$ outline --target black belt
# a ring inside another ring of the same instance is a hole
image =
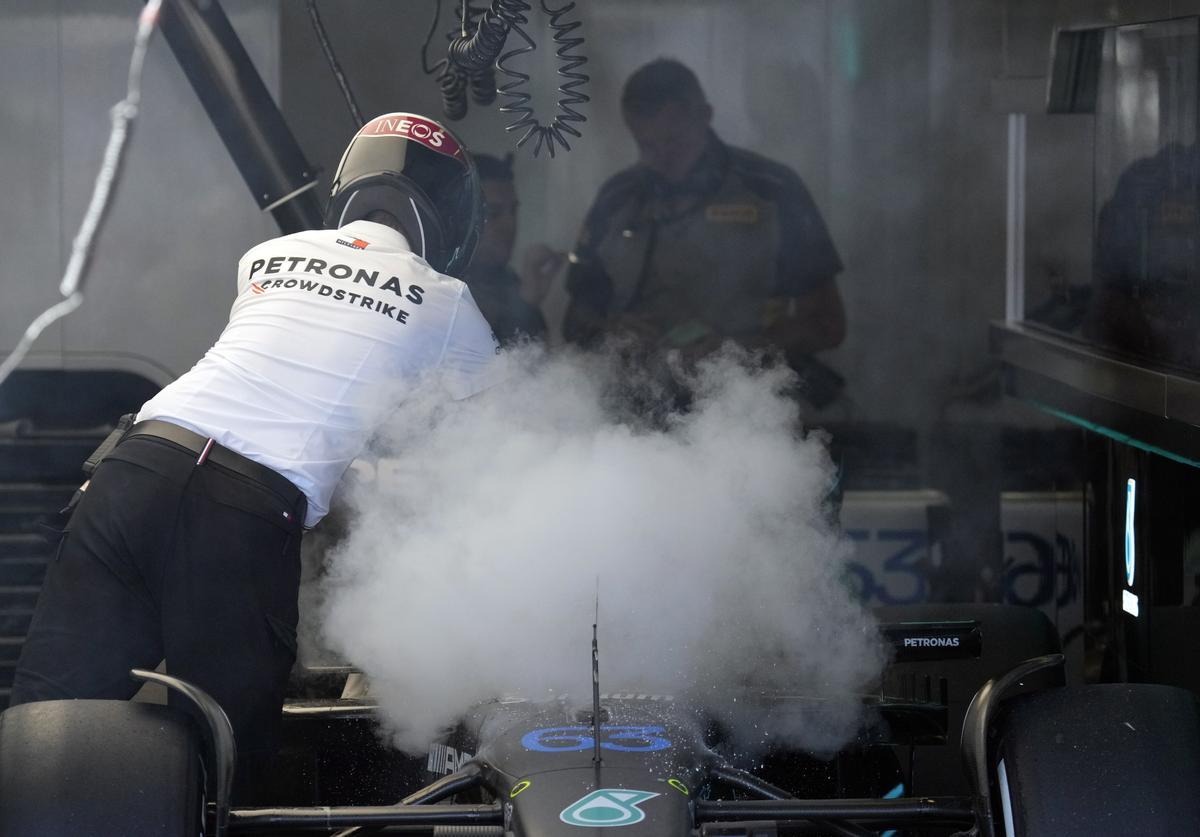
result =
[[[173,443],[197,455],[197,464],[211,462],[248,478],[268,488],[280,496],[295,511],[303,508],[298,504],[305,498],[302,492],[286,478],[270,468],[216,443],[211,439],[169,422],[151,419],[136,423],[123,435],[122,440],[140,436],[156,437]]]

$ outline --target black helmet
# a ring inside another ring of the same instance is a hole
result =
[[[330,199],[325,218],[326,227],[337,228],[381,209],[398,219],[414,251],[441,273],[452,274],[463,271],[470,261],[480,233],[482,199],[475,166],[465,147],[450,131],[437,122],[415,114],[398,112],[381,115],[367,122],[351,140],[334,175]]]

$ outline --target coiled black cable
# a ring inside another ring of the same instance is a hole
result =
[[[468,111],[467,91],[469,82],[468,73],[448,63],[437,78],[443,101],[443,112],[447,119],[454,121],[459,121],[465,117]]]
[[[434,15],[421,50],[422,71],[427,75],[437,75],[436,80],[442,95],[444,116],[456,122],[466,116],[467,110],[467,101],[465,93],[467,83],[466,74],[453,65],[447,57],[431,67],[428,62],[428,48],[436,32],[440,16],[441,0],[433,0]]]
[[[443,112],[447,119],[458,121],[465,117],[468,111],[467,90],[477,105],[487,106],[494,102],[496,95],[494,70],[490,66],[480,70],[468,71],[455,64],[447,57],[431,67],[428,62],[428,48],[437,30],[441,7],[441,0],[434,0],[434,16],[421,51],[422,69],[428,75],[435,75],[442,96]],[[447,41],[473,33],[476,27],[476,20],[486,11],[462,0],[459,7],[462,20],[461,27],[456,27],[447,33]]]
[[[525,16],[532,8],[526,0],[493,0],[490,8],[484,11],[474,32],[462,34],[451,42],[448,54],[451,62],[467,71],[483,70],[493,65],[499,58],[510,29],[527,24],[528,20]]]
[[[533,52],[537,46],[525,30],[532,5],[526,0],[493,0],[491,7],[482,15],[474,32],[467,34],[465,9],[463,34],[452,40],[448,53],[450,63],[470,72],[479,72],[495,64],[496,71],[510,79],[497,90],[508,99],[499,109],[503,113],[516,115],[516,119],[505,129],[510,132],[525,131],[517,143],[518,148],[535,138],[533,153],[536,157],[544,147],[552,158],[558,146],[570,150],[567,134],[577,138],[582,136],[576,125],[587,118],[575,108],[591,100],[580,88],[590,81],[590,77],[579,69],[588,59],[576,51],[586,40],[574,32],[583,25],[580,21],[566,21],[565,16],[575,9],[575,1],[554,9],[541,0],[541,11],[548,16],[560,65],[556,74],[567,80],[557,88],[560,96],[555,117],[547,126],[539,122],[531,105],[532,96],[525,88],[531,76],[516,69],[511,62],[518,57]],[[508,35],[513,30],[524,44],[501,55]]]
[[[473,71],[468,74],[472,101],[477,105],[486,107],[494,103],[497,97],[497,87],[494,68],[489,68],[479,71]]]
[[[478,106],[488,106],[495,102],[497,92],[494,66],[490,64],[483,68],[468,71],[469,85],[472,101]],[[480,17],[488,10],[484,7],[472,5],[466,0],[462,0],[460,12],[462,26],[459,35],[465,37],[473,35],[477,29]],[[452,32],[450,40],[455,40]]]
[[[575,2],[570,2],[556,9],[552,9],[542,0],[542,9],[550,17],[549,26],[554,32],[553,39],[560,64],[556,74],[567,80],[557,88],[560,97],[557,103],[557,112],[551,124],[542,129],[547,138],[549,154],[553,158],[555,141],[561,144],[564,150],[570,150],[569,144],[563,136],[563,132],[579,138],[583,135],[572,123],[583,123],[588,118],[574,108],[589,102],[590,98],[580,89],[590,81],[590,76],[579,70],[588,60],[584,55],[572,52],[583,45],[585,41],[581,34],[571,35],[583,26],[580,20],[568,22],[563,18],[575,9]]]

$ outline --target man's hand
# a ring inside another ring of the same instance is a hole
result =
[[[553,249],[541,243],[528,246],[523,254],[521,277],[521,295],[527,302],[536,307],[545,299],[553,280],[566,264],[567,254]]]
[[[648,347],[658,342],[662,336],[661,327],[647,319],[634,313],[627,312],[609,318],[605,327],[606,332],[621,338],[633,340]]]
[[[788,306],[765,317],[763,335],[768,343],[779,347],[789,354],[809,354],[836,347],[844,340],[846,332],[845,312],[840,294],[832,278],[804,295],[787,298]]]
[[[711,333],[679,349],[680,356],[685,368],[690,371],[694,370],[697,363],[723,346],[731,338],[715,333]]]

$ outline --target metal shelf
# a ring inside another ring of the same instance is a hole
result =
[[[1200,467],[1200,380],[1118,359],[1078,342],[1028,325],[994,322],[989,331],[992,351],[1004,365],[1006,392],[1052,414],[1118,440],[1196,467]]]

